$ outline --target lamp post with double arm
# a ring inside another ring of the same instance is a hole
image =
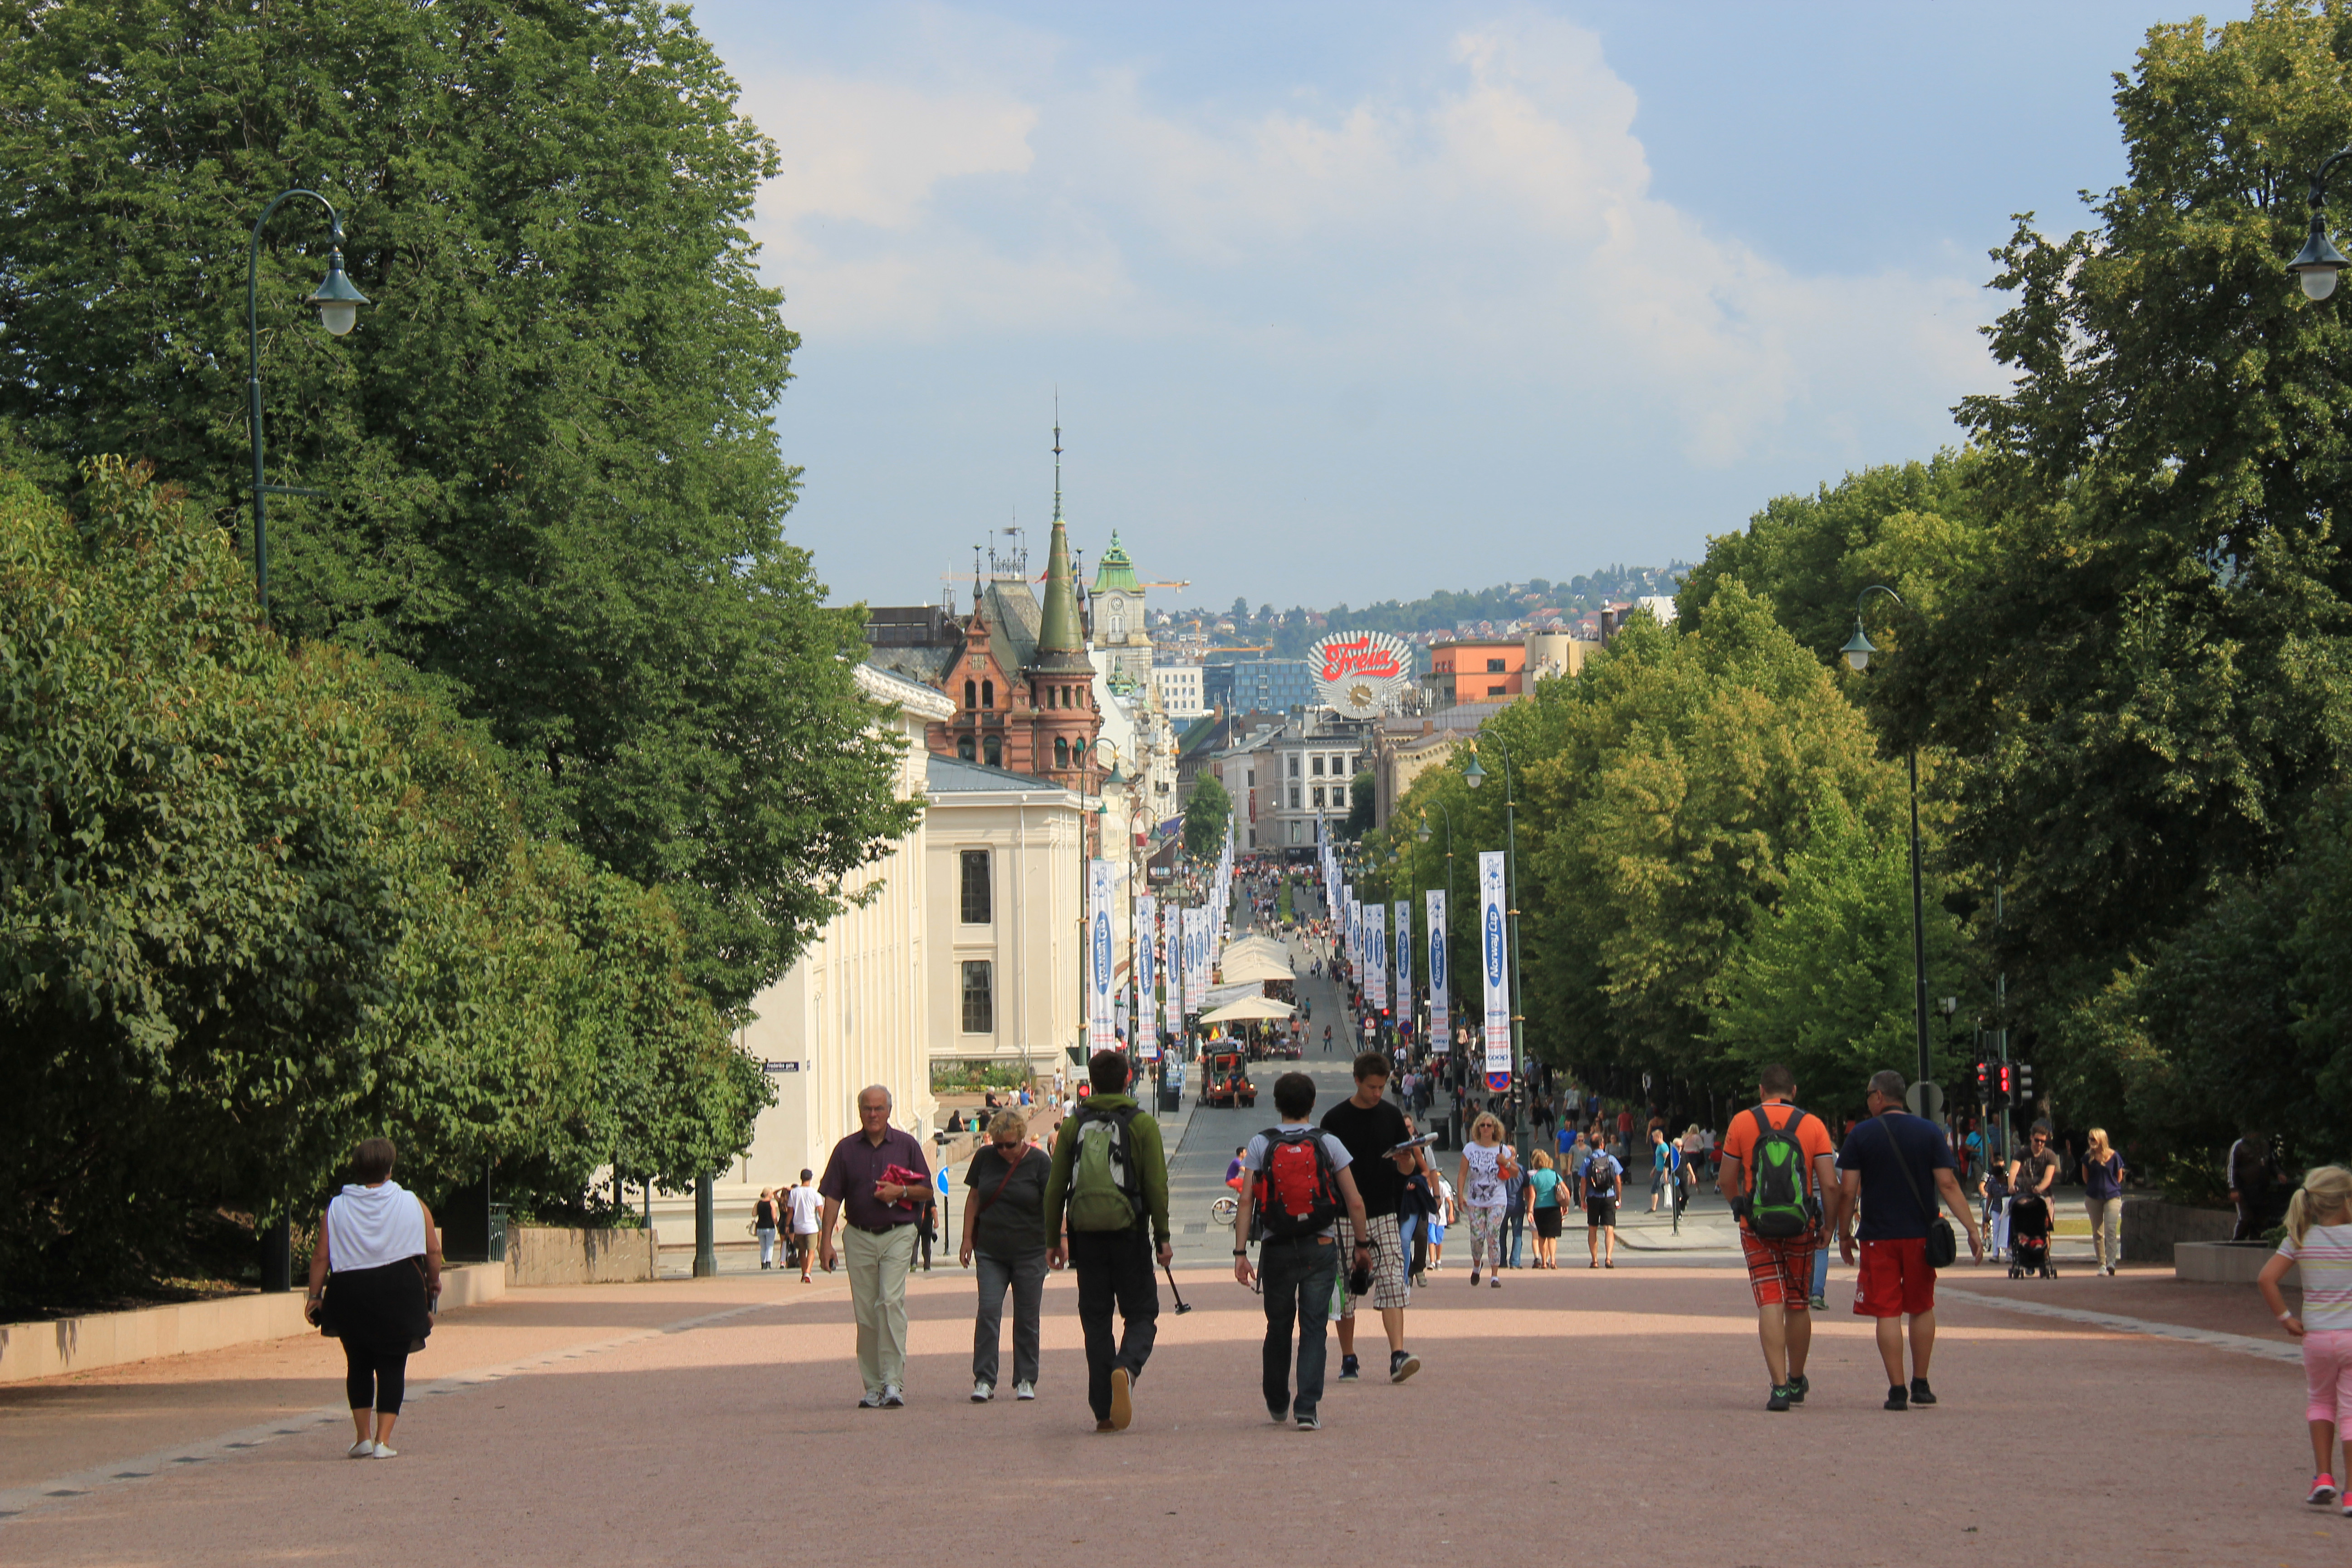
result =
[[[1932,1086],[1928,1011],[1928,988],[1924,952],[1924,907],[1921,836],[1919,824],[1916,745],[1906,747],[1909,791],[1909,840],[1915,971],[1915,1022],[1919,1084]],[[1892,587],[1872,584],[1858,594],[1854,633],[1841,651],[1850,668],[1858,674],[1866,672],[1873,656],[1879,651],[1867,636],[1863,615],[1872,595],[1884,595],[1900,608],[1905,603]],[[1933,1087],[1921,1088],[1921,1104],[1915,1108],[1923,1117],[1935,1115]]]
[[[1480,743],[1493,743],[1502,759],[1507,827],[1506,900],[1511,956],[1509,1004],[1513,1057],[1514,1124],[1520,1171],[1528,1170],[1530,1093],[1524,1039],[1523,974],[1519,939],[1519,883],[1516,872],[1516,847],[1514,770],[1508,748],[1500,737],[1480,731],[1475,738],[1471,756],[1464,774],[1466,786],[1478,789],[1488,776],[1481,764],[1477,748]]]

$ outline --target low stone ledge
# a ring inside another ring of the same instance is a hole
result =
[[[2176,1279],[2187,1281],[2252,1285],[2276,1249],[2263,1242],[2183,1242],[2175,1246],[2173,1260]],[[2284,1289],[2300,1289],[2297,1268],[2291,1264],[2281,1284]]]
[[[656,1278],[655,1232],[647,1229],[601,1229],[537,1226],[509,1227],[502,1283],[511,1288],[645,1281]]]
[[[2168,1264],[2175,1262],[2175,1248],[2181,1244],[2227,1241],[2235,1227],[2235,1215],[2231,1211],[2189,1207],[2167,1202],[2155,1196],[2126,1195],[2122,1230],[2123,1258],[2126,1262]]]

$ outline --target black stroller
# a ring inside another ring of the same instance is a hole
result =
[[[2017,1279],[2031,1277],[2052,1279],[2058,1277],[2051,1259],[2052,1213],[2047,1200],[2028,1189],[2009,1201],[2009,1278]]]

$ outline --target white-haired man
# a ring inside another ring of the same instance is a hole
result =
[[[846,1216],[844,1242],[856,1333],[857,1356],[864,1389],[860,1408],[902,1408],[907,1336],[906,1284],[915,1248],[917,1223],[929,1194],[929,1172],[920,1143],[908,1132],[891,1127],[892,1094],[882,1085],[861,1089],[856,1102],[860,1129],[835,1144],[818,1186],[825,1203],[820,1226],[821,1261],[827,1273],[836,1268],[835,1220]]]

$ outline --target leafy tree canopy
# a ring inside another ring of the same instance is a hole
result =
[[[1196,862],[1213,862],[1222,852],[1234,807],[1230,795],[1216,776],[1204,773],[1197,778],[1184,805],[1182,831],[1185,855]]]

